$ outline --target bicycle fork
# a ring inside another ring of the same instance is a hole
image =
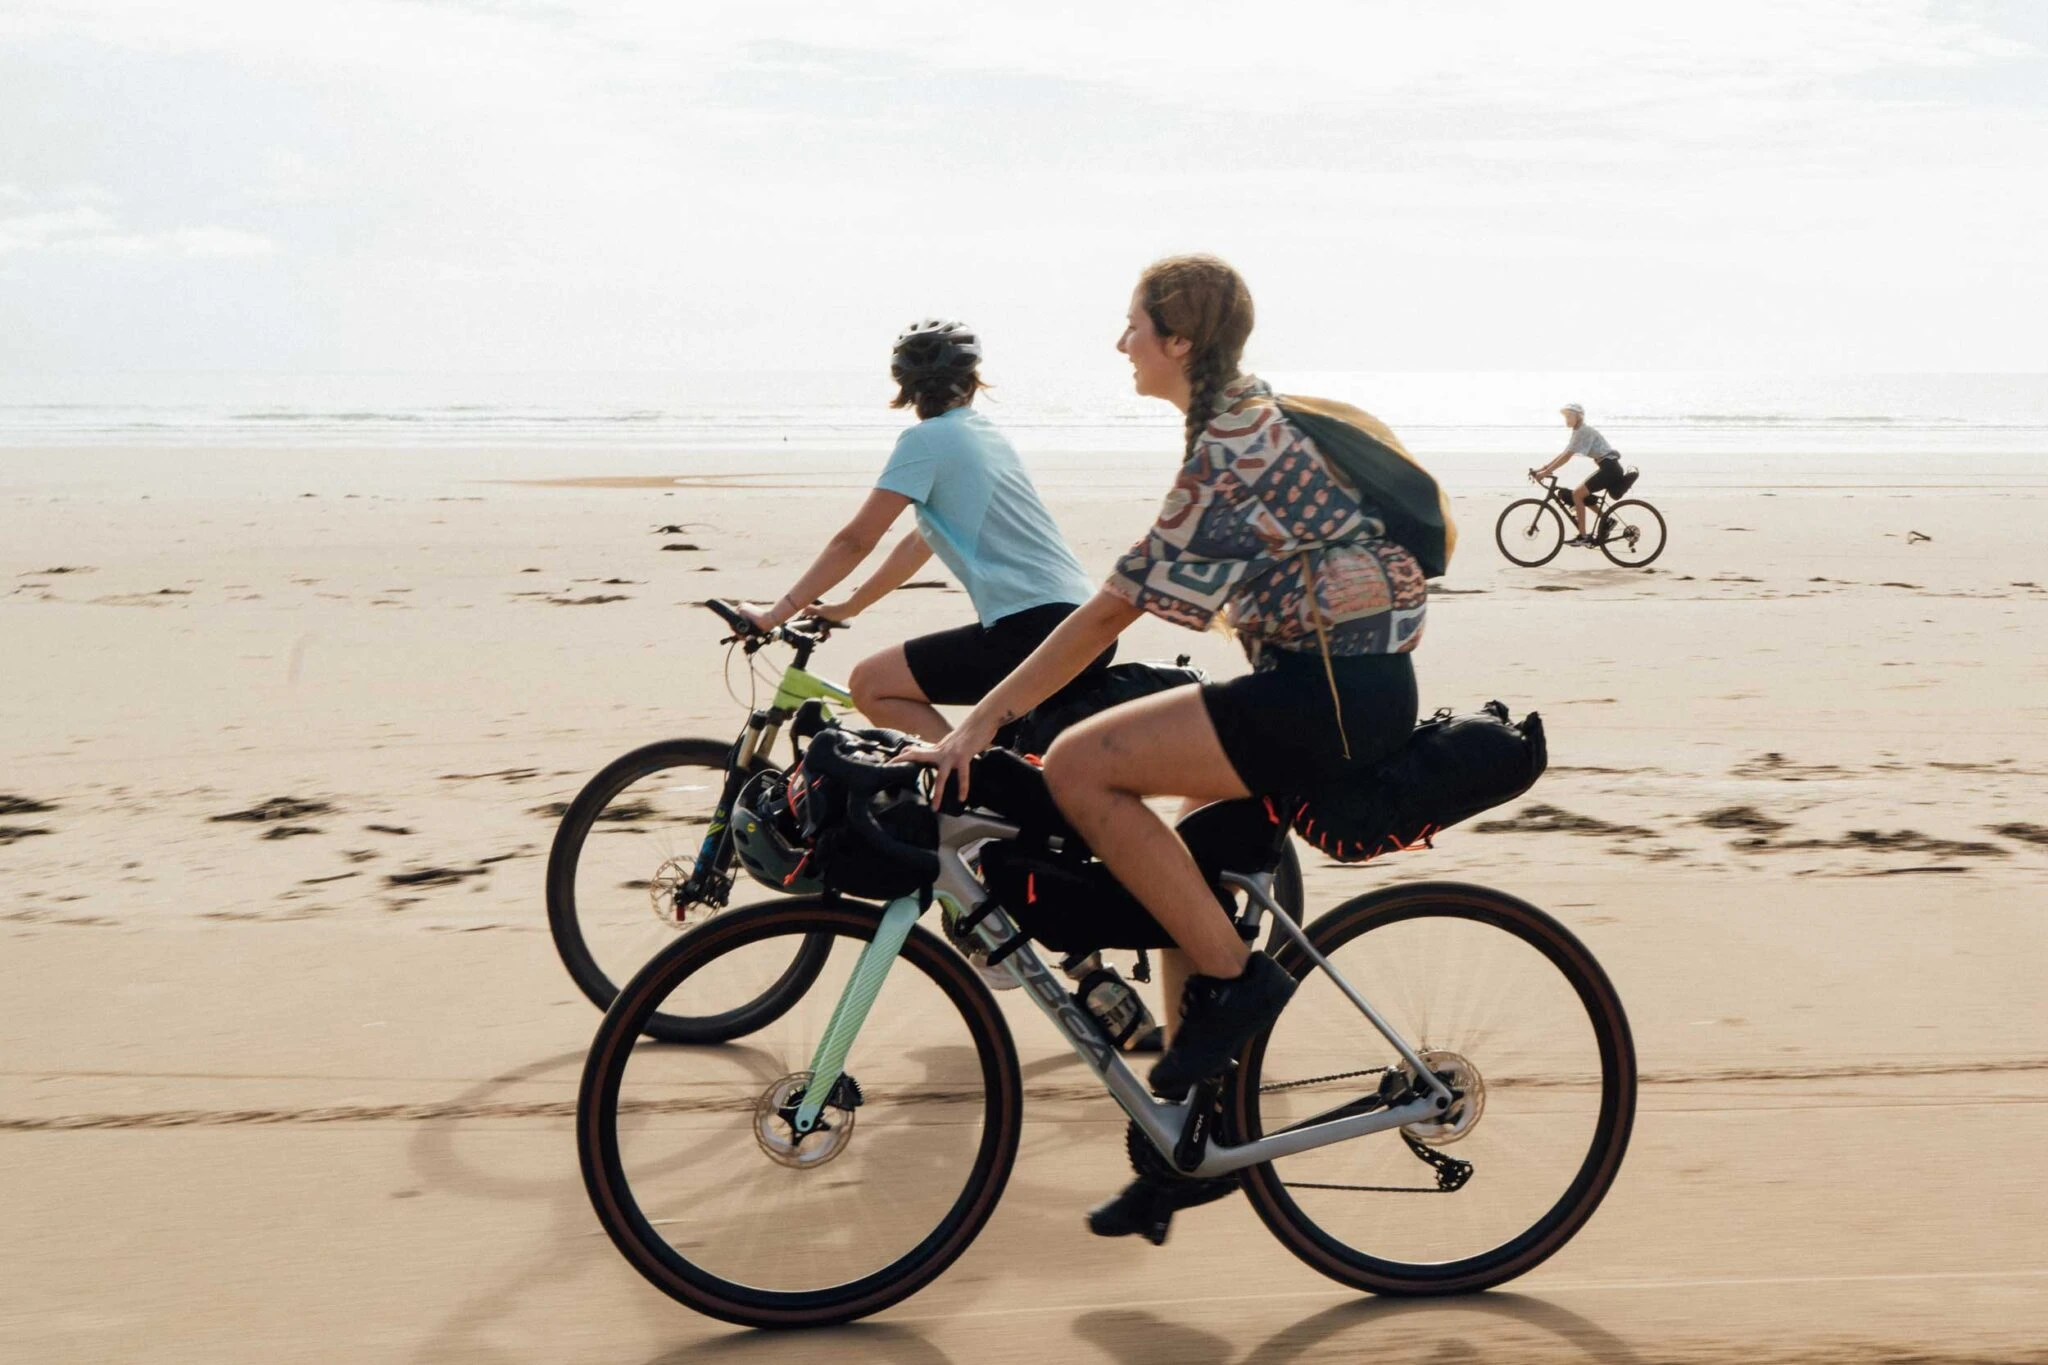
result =
[[[907,896],[888,903],[871,941],[863,948],[810,1062],[810,1079],[794,1119],[794,1130],[800,1137],[812,1131],[827,1100],[842,1075],[846,1058],[881,988],[924,904],[918,896]]]

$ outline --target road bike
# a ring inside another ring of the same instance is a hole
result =
[[[767,705],[752,709],[737,739],[686,738],[662,740],[631,751],[602,768],[565,809],[551,845],[545,883],[549,926],[558,954],[578,988],[601,1010],[609,1007],[623,982],[680,932],[724,912],[735,890],[736,857],[728,816],[746,779],[777,764],[772,752],[786,727],[792,747],[831,721],[834,707],[853,706],[846,687],[808,671],[812,654],[845,625],[812,617],[762,632],[729,601],[704,602],[732,632],[723,642],[741,649],[747,659],[776,643],[794,651]],[[677,1043],[717,1043],[747,1034],[769,1022],[800,998],[822,968],[829,940],[793,944],[785,969],[766,981],[702,980],[687,1005],[650,1013],[643,1028],[650,1037]],[[1300,866],[1290,847],[1281,868],[1279,900],[1297,922],[1301,916]]]
[[[1149,1095],[1086,1003],[1047,968],[1036,943],[1088,920],[1058,913],[1044,878],[992,893],[1000,871],[1067,856],[1073,840],[1031,769],[994,750],[975,761],[973,807],[937,815],[937,849],[894,846],[930,888],[880,904],[820,895],[733,910],[688,934],[650,961],[614,1000],[593,1042],[578,1091],[577,1136],[585,1188],[610,1239],[644,1278],[697,1312],[755,1327],[818,1326],[872,1315],[927,1286],[969,1246],[994,1211],[1017,1156],[1025,1091],[1009,1026],[985,983],[946,939],[971,945],[1012,976],[1132,1121],[1132,1158],[1200,1178],[1235,1174],[1260,1219],[1290,1252],[1338,1283],[1386,1295],[1475,1292],[1521,1275],[1559,1250],[1590,1218],[1617,1175],[1632,1130],[1638,1073],[1622,1001],[1590,952],[1558,921],[1510,894],[1450,881],[1390,886],[1355,897],[1301,929],[1272,898],[1287,827],[1265,801],[1214,802],[1185,818],[1179,829],[1249,942],[1272,917],[1279,963],[1300,985],[1277,1021],[1245,1047],[1228,1073],[1171,1102]],[[744,1041],[712,1050],[641,1043],[648,1020],[705,974],[763,979],[819,938],[832,947],[805,999]],[[806,764],[868,794],[916,788],[918,769],[836,748],[822,760],[814,740]],[[877,848],[894,842],[860,806],[848,822]],[[941,933],[916,923],[935,903]]]
[[[1496,523],[1496,541],[1504,557],[1522,567],[1538,567],[1551,561],[1566,544],[1568,527],[1574,525],[1572,493],[1553,475],[1530,478],[1544,487],[1544,496],[1516,500],[1505,509]],[[1589,493],[1586,505],[1593,528],[1592,541],[1612,563],[1625,568],[1644,568],[1658,558],[1665,546],[1665,522],[1656,508],[1644,501],[1626,496],[1640,474],[1632,469],[1610,502],[1600,493]]]

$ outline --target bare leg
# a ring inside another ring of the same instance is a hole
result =
[[[951,726],[929,701],[911,673],[903,646],[897,645],[864,659],[854,668],[848,687],[860,712],[876,725],[898,730],[935,743],[950,733]]]
[[[1587,485],[1582,484],[1573,491],[1573,507],[1578,533],[1581,537],[1587,535],[1586,518],[1586,499],[1588,495]]]
[[[1193,970],[1186,955],[1178,949],[1161,949],[1159,982],[1164,1003],[1159,1016],[1165,1044],[1170,1047],[1180,1022],[1183,987]],[[1182,803],[1178,818],[1183,819],[1208,802],[1198,798],[1188,798]]]
[[[1164,1002],[1160,1019],[1166,1045],[1170,1046],[1180,1021],[1180,1007],[1183,988],[1192,968],[1186,955],[1177,949],[1165,949],[1160,954],[1160,981]]]
[[[1219,979],[1241,974],[1249,954],[1176,832],[1142,801],[1146,795],[1179,795],[1210,800],[1241,797],[1248,794],[1223,752],[1197,688],[1180,688],[1113,708],[1070,729],[1051,747],[1045,772],[1057,806],[1121,882],[1175,939],[1196,971]]]

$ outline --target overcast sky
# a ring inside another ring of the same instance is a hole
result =
[[[1261,307],[1255,358],[1280,369],[2048,369],[2048,4],[1825,0],[1430,3],[784,3],[306,0],[136,5],[0,0],[0,370],[23,374],[125,370],[400,371],[851,368],[872,366],[901,322],[928,311],[966,316],[1020,367],[1094,358],[1113,341],[1136,270],[1168,250],[1213,249],[1244,269]]]

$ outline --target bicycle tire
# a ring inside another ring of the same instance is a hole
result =
[[[984,1094],[982,1132],[965,1185],[940,1222],[907,1253],[870,1274],[844,1284],[804,1292],[767,1290],[735,1283],[685,1259],[644,1215],[627,1179],[618,1130],[621,1082],[648,1015],[693,973],[713,967],[720,956],[774,936],[801,933],[808,942],[836,938],[865,942],[873,937],[882,912],[863,902],[803,897],[740,908],[705,924],[656,956],[618,995],[598,1031],[585,1064],[577,1106],[578,1154],[591,1203],[612,1242],[645,1279],[686,1306],[721,1320],[754,1327],[816,1327],[848,1322],[886,1309],[929,1284],[968,1248],[993,1213],[1014,1165],[1021,1133],[1023,1088],[1015,1045],[999,1006],[964,958],[924,927],[913,926],[892,971],[919,970],[957,1008],[974,1042]]]
[[[1305,890],[1297,843],[1290,837],[1285,844],[1281,860],[1275,871],[1273,899],[1283,913],[1298,926],[1304,922]],[[1291,936],[1276,924],[1269,928],[1265,952],[1275,955],[1284,943],[1291,941]]]
[[[1599,1105],[1592,1138],[1570,1184],[1543,1215],[1516,1236],[1474,1257],[1435,1262],[1397,1262],[1363,1253],[1325,1233],[1298,1205],[1272,1162],[1244,1169],[1243,1188],[1259,1217],[1290,1252],[1332,1280],[1383,1296],[1432,1296],[1476,1292],[1519,1277],[1558,1251],[1584,1226],[1611,1187],[1627,1150],[1635,1109],[1637,1074],[1631,1030],[1617,993],[1596,960],[1569,930],[1538,908],[1495,890],[1458,883],[1420,883],[1386,888],[1356,897],[1319,918],[1307,933],[1319,952],[1327,956],[1372,930],[1419,918],[1444,915],[1502,929],[1546,958],[1561,973],[1587,1013],[1600,1060]],[[1248,1044],[1222,1102],[1224,1139],[1234,1145],[1260,1137],[1261,1072],[1272,1030],[1287,1018],[1282,1018]],[[1290,945],[1277,959],[1299,982],[1314,968],[1299,945]],[[1353,1141],[1392,1140],[1390,1133]]]
[[[1563,547],[1566,539],[1563,515],[1553,503],[1544,499],[1527,498],[1512,502],[1497,519],[1495,531],[1496,544],[1505,558],[1521,567],[1539,567],[1553,560]],[[1527,529],[1518,533],[1535,557],[1520,556],[1510,546],[1510,521],[1520,511],[1530,517]],[[1546,524],[1542,519],[1548,513],[1550,533],[1546,536],[1541,529]]]
[[[620,989],[593,952],[580,917],[575,882],[584,844],[605,808],[629,787],[657,773],[678,767],[715,771],[722,784],[733,745],[728,741],[691,738],[659,741],[622,755],[594,776],[571,803],[558,826],[548,860],[545,889],[549,926],[556,950],[576,986],[601,1010],[609,1009]],[[752,1000],[699,1017],[657,1012],[647,1021],[647,1035],[671,1043],[712,1044],[731,1040],[770,1024],[800,999],[822,969],[829,943],[807,944],[794,955],[788,971]]]
[[[1627,558],[1615,551],[1615,538],[1602,536],[1600,548],[1609,561],[1623,568],[1645,568],[1662,555],[1667,542],[1666,525],[1659,511],[1652,505],[1640,500],[1629,499],[1613,504],[1604,511],[1600,524],[1604,526],[1612,519],[1622,514],[1624,509],[1646,513],[1655,526],[1656,543],[1646,557]]]

